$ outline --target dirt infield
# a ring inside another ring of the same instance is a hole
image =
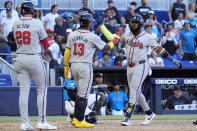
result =
[[[76,128],[74,127],[70,124],[63,121],[49,122],[50,123],[58,126],[58,130],[56,131],[197,131],[197,126],[195,126],[191,123],[194,121],[190,120],[153,120],[152,123],[147,126],[143,126],[139,124],[143,121],[141,120],[134,120],[132,121],[132,125],[128,127],[120,126],[120,120],[100,120],[95,126],[94,128],[84,129],[80,128]],[[1,122],[0,125],[0,131],[20,131],[19,127],[21,123],[17,122]],[[35,129],[35,131],[39,131],[34,127],[36,127],[36,123],[35,121],[31,122],[31,123]]]

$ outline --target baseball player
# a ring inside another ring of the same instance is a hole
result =
[[[17,56],[15,60],[14,65],[18,75],[19,85],[20,83],[20,88],[19,105],[21,118],[22,122],[21,126],[21,130],[33,130],[33,128],[30,124],[30,121],[28,117],[28,102],[30,86],[30,80],[32,79],[37,87],[37,97],[38,115],[38,119],[37,128],[40,129],[55,129],[58,127],[48,124],[46,118],[46,100],[47,92],[46,77],[46,73],[41,55],[41,47],[40,42],[45,45],[49,44],[48,43],[47,39],[47,35],[44,29],[43,25],[41,21],[32,17],[36,14],[35,13],[34,6],[32,2],[25,2],[21,4],[21,9],[23,17],[15,22],[13,27],[14,37],[16,41],[17,45],[17,51],[16,49]]]
[[[141,92],[141,86],[144,80],[147,76],[149,73],[150,68],[147,61],[147,56],[148,48],[150,47],[158,53],[163,57],[169,60],[175,64],[180,68],[182,67],[182,64],[178,61],[172,58],[167,51],[163,48],[159,46],[159,45],[151,35],[145,32],[142,32],[141,29],[143,25],[143,20],[141,16],[136,14],[130,19],[129,23],[130,31],[125,33],[121,36],[120,41],[126,43],[127,59],[128,64],[127,69],[127,78],[130,91],[129,102],[125,117],[122,122],[121,125],[128,126],[130,125],[130,119],[135,109],[137,102],[142,107],[146,115],[145,116],[145,121],[141,124],[145,125],[149,124],[156,115],[151,111],[148,105],[144,96]],[[101,29],[106,37],[107,36],[108,40],[112,39],[113,35],[108,32],[106,34],[106,29],[102,24]]]
[[[89,127],[93,127],[94,125],[95,124],[90,124],[84,121],[84,113],[87,105],[87,101],[92,83],[93,76],[92,63],[93,55],[96,49],[103,50],[108,50],[114,47],[114,44],[117,43],[118,37],[116,37],[110,42],[106,46],[106,43],[101,40],[100,37],[91,32],[90,32],[92,25],[92,15],[87,13],[80,15],[80,29],[69,34],[67,43],[64,55],[64,60],[65,68],[64,66],[65,72],[65,76],[66,80],[68,77],[69,63],[69,59],[71,55],[70,63],[71,61],[71,71],[72,75],[74,78],[78,92],[75,102],[74,117],[72,120],[72,124],[76,127],[82,127],[84,128]]]
[[[97,113],[105,102],[105,96],[104,94],[105,90],[97,87],[95,92],[94,93],[89,95],[86,109],[85,110],[85,121],[91,123],[95,124],[96,123],[98,119],[96,111]],[[64,94],[65,108],[68,114],[68,116],[67,121],[70,122],[72,117],[73,117],[75,104],[75,100],[77,96],[77,91],[75,82],[72,80],[65,80],[64,85]]]

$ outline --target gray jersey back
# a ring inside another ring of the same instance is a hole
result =
[[[23,17],[15,22],[13,27],[13,31],[14,35],[17,45],[17,53],[30,54],[37,54],[41,53],[41,49],[40,40],[47,38],[47,35],[43,26],[42,22],[40,20],[28,17]]]
[[[102,50],[106,44],[105,42],[100,39],[100,37],[91,32],[87,30],[78,30],[69,34],[67,43],[66,47],[71,49],[71,63],[92,63],[92,59],[96,49]]]

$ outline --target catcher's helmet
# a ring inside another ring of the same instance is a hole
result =
[[[29,2],[25,2],[21,4],[21,11],[22,15],[27,14],[29,14],[36,15],[36,11],[34,10],[35,6],[31,1],[27,1]]]
[[[87,115],[85,117],[85,121],[89,123],[94,124],[97,122],[98,118],[96,114],[98,114],[94,111],[91,112]]]
[[[143,19],[141,15],[137,14],[133,15],[130,19],[130,22],[135,22],[140,24],[141,27],[143,24]]]
[[[80,26],[83,27],[88,27],[89,24],[93,19],[92,15],[88,13],[84,13],[86,14],[82,14],[80,17]]]

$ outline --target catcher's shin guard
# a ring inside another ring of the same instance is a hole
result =
[[[133,114],[135,110],[136,106],[136,104],[129,103],[128,106],[125,116],[125,117],[130,118],[131,118],[131,117]]]
[[[97,92],[96,95],[96,100],[92,108],[92,111],[94,111],[98,112],[103,105],[105,101],[105,95],[103,93]],[[97,97],[98,97],[100,96],[100,97],[98,100]]]

